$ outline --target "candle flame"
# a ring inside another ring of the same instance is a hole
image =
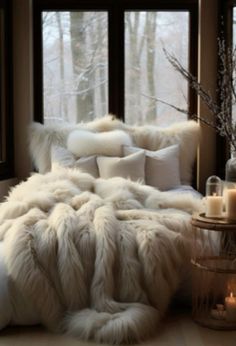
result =
[[[231,292],[230,295],[231,299],[233,296],[233,292]]]

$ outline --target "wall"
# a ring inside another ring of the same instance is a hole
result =
[[[13,12],[13,35],[14,39],[13,43],[14,47],[13,51],[14,71],[14,122],[15,164],[15,174],[18,179],[24,179],[29,173],[31,169],[31,166],[27,148],[27,127],[32,118],[33,112],[33,104],[32,55],[32,0],[13,0],[14,11]]]
[[[14,179],[9,179],[2,181],[0,181],[0,201],[2,201],[4,197],[5,196],[6,196],[8,192],[10,187],[15,186],[13,185],[17,184],[18,180],[17,178],[12,178]]]
[[[9,187],[15,184],[20,180],[26,178],[31,170],[31,165],[27,147],[27,127],[32,118],[33,110],[32,66],[32,0],[13,0],[13,83],[14,87],[13,92],[14,122],[14,148],[15,178],[2,181],[0,181],[0,201],[7,193]]]

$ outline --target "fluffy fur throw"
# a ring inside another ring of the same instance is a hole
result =
[[[6,202],[0,206],[0,238],[4,240],[5,254],[12,308],[11,322],[29,323],[29,316],[53,330],[66,332],[86,340],[92,339],[98,342],[114,343],[135,342],[142,340],[155,333],[157,326],[181,280],[181,268],[189,257],[191,236],[190,213],[199,208],[199,201],[189,195],[160,192],[150,187],[119,178],[113,178],[109,180],[95,179],[88,175],[71,168],[45,174],[35,174],[12,190]],[[17,295],[26,303],[20,306]]]

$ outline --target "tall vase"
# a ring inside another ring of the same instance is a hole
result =
[[[232,151],[231,158],[226,162],[225,173],[225,180],[231,182],[236,182],[236,151],[234,151],[233,153]]]

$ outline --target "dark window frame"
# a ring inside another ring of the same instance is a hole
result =
[[[233,14],[233,9],[236,5],[236,0],[219,0],[219,12],[218,21],[219,25],[218,32],[218,37],[222,37],[222,33],[227,46],[232,46],[233,32],[233,24],[232,20]],[[226,162],[230,157],[230,147],[226,139],[217,134],[216,139],[216,174],[223,179],[225,179],[225,166]]]
[[[108,11],[108,56],[109,66],[108,73],[109,77],[108,90],[108,112],[114,114],[120,119],[124,120],[124,93],[125,89],[124,81],[125,77],[124,72],[124,34],[123,15],[125,11],[145,10],[180,11],[188,11],[190,15],[189,31],[189,69],[192,74],[197,76],[198,38],[198,0],[147,0],[141,2],[137,0],[44,0],[34,0],[33,14],[34,26],[33,40],[34,60],[34,118],[36,121],[43,122],[43,79],[42,56],[42,30],[41,15],[42,11],[64,11],[83,10]],[[189,87],[188,91],[189,99],[189,114],[196,114],[197,106],[197,97],[193,90]]]
[[[12,1],[11,0],[0,0],[0,8],[3,12],[4,20],[3,31],[4,39],[3,46],[4,62],[3,60],[4,68],[4,73],[2,85],[4,91],[0,90],[1,95],[0,100],[0,108],[2,108],[3,101],[5,105],[4,112],[0,111],[0,130],[1,150],[5,151],[1,153],[2,159],[0,162],[0,180],[1,180],[13,177],[14,174],[13,169],[13,149],[14,151],[13,142],[13,86],[12,81],[13,79],[12,62]],[[0,69],[0,73],[3,71]]]

